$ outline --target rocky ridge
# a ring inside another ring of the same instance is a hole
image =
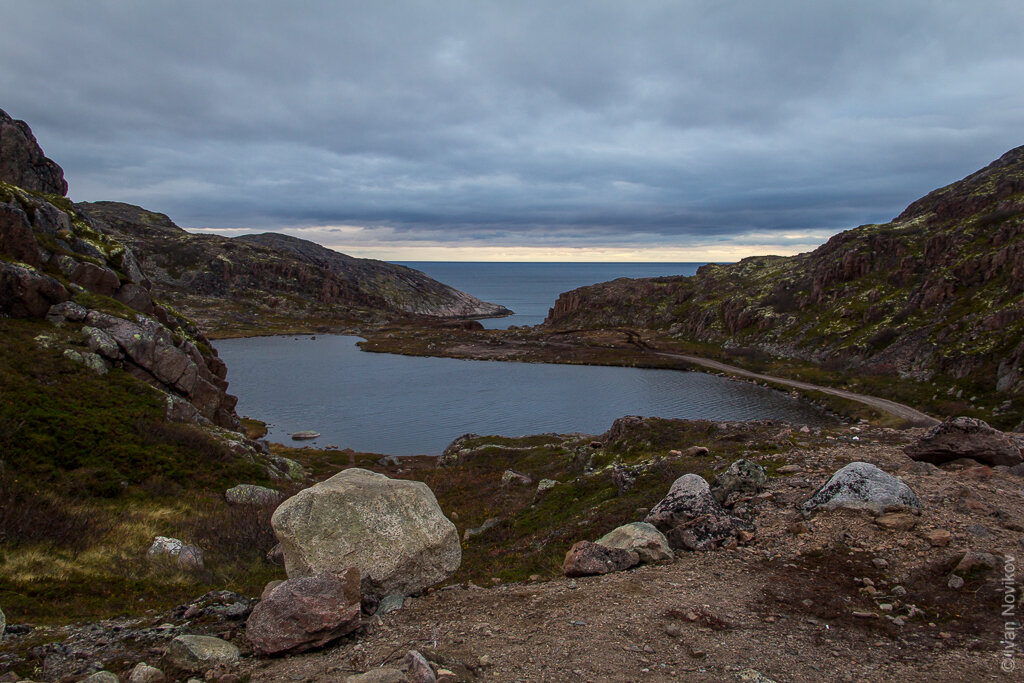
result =
[[[118,202],[94,202],[75,205],[94,219],[99,230],[131,246],[155,292],[194,319],[210,333],[264,332],[314,319],[324,328],[422,318],[463,319],[506,315],[511,312],[443,284],[411,268],[370,259],[355,258],[289,235],[270,233],[229,238],[189,233],[174,224],[168,216]]]
[[[916,201],[889,224],[863,226],[840,233],[812,252],[790,257],[765,256],[748,258],[734,264],[702,266],[695,276],[613,281],[561,294],[544,324],[549,330],[624,326],[657,330],[684,339],[736,349],[754,349],[774,356],[834,364],[859,372],[922,380],[946,375],[967,391],[999,392],[1011,397],[1024,392],[1024,147],[1013,149],[984,169]]]

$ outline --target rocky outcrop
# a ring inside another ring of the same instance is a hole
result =
[[[61,167],[44,155],[28,125],[23,121],[13,119],[4,111],[0,109],[0,181],[21,187],[27,190],[63,196],[67,194],[68,186]]]
[[[651,524],[644,522],[633,522],[621,526],[598,539],[595,544],[611,548],[617,548],[637,553],[640,562],[646,564],[652,564],[670,561],[674,559],[674,555],[666,537]]]
[[[707,481],[697,474],[686,474],[676,480],[665,497],[651,509],[645,520],[664,534],[673,549],[698,550],[709,550],[725,545],[734,544],[741,531],[749,531],[752,527],[748,522],[732,516],[721,506],[712,494]]]
[[[908,456],[915,460],[939,465],[961,458],[970,458],[987,465],[994,466],[1002,465],[1011,467],[1022,462],[1021,450],[1011,438],[981,420],[967,417],[951,418],[932,428],[917,440],[904,449]]]
[[[394,479],[359,468],[351,468],[300,492],[282,503],[272,517],[273,528],[282,546],[287,574],[291,578],[327,572],[338,572],[356,566],[362,578],[362,593],[378,598],[393,593],[411,595],[449,577],[457,570],[461,561],[461,548],[456,528],[444,515],[430,489],[421,482]]]
[[[563,574],[568,577],[577,577],[608,574],[612,572],[621,571],[637,565],[640,561],[638,553],[630,550],[602,545],[586,541],[580,541],[573,545],[567,553],[563,565]]]
[[[271,655],[300,652],[324,645],[351,632],[359,627],[361,610],[360,577],[357,569],[350,569],[340,574],[315,574],[310,576],[293,578],[280,583],[269,592],[254,609],[246,624],[246,637],[258,654]]]
[[[923,507],[914,491],[902,480],[886,473],[874,465],[864,462],[853,462],[840,469],[800,507],[807,514],[823,510],[831,510],[839,508],[856,509],[865,509],[879,513],[889,508],[907,508],[918,511]]]
[[[175,225],[167,216],[129,205],[109,201],[76,205],[93,217],[99,230],[127,243],[139,256],[141,269],[153,285],[154,293],[198,321],[207,330],[237,329],[246,325],[255,326],[260,319],[290,320],[299,324],[312,317],[336,324],[376,323],[422,316],[433,318],[463,318],[499,316],[510,313],[504,307],[487,303],[436,281],[416,270],[385,262],[351,257],[302,239],[274,233],[233,238],[191,234]]]
[[[1020,304],[1024,286],[1024,146],[1010,151],[988,167],[914,203],[890,224],[862,226],[839,234],[812,252],[791,257],[758,256],[732,264],[702,266],[695,276],[613,281],[562,293],[544,324],[555,329],[630,327],[647,328],[685,339],[830,365],[849,370],[920,380],[946,376],[1010,394],[1024,394],[1024,305]]]

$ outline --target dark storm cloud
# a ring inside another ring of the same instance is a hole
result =
[[[47,153],[65,167],[74,199],[118,199],[165,211],[184,226],[273,228],[340,225],[379,226],[385,239],[553,244],[558,243],[681,245],[756,232],[783,246],[793,231],[826,231],[889,218],[918,196],[976,169],[1024,140],[1024,62],[1017,48],[1024,24],[1020,2],[598,2],[90,2],[6,2],[0,32],[0,107],[31,124]]]

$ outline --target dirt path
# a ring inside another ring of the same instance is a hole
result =
[[[798,389],[823,393],[859,402],[903,419],[915,426],[929,427],[939,423],[940,421],[913,408],[890,400],[790,379],[761,374],[716,361],[695,356],[657,351],[651,348],[650,352],[654,355],[681,360],[696,365],[744,377],[780,384]]]

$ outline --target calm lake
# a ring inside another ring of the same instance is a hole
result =
[[[229,390],[240,398],[236,412],[270,422],[269,440],[291,444],[289,434],[308,429],[323,434],[311,444],[398,455],[439,454],[453,439],[467,432],[513,436],[550,432],[603,433],[616,418],[629,414],[675,418],[734,420],[770,418],[815,426],[830,420],[818,409],[776,391],[703,373],[624,368],[512,363],[412,357],[361,352],[356,345],[358,337],[334,335],[219,340],[215,345],[228,366]]]

